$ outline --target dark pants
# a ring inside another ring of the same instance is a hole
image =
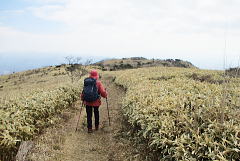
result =
[[[92,129],[92,113],[94,112],[92,112],[94,108],[95,125],[95,127],[99,126],[99,107],[95,107],[86,105],[87,120],[87,125],[88,129]]]

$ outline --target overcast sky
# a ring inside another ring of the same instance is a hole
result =
[[[25,56],[31,55],[36,58],[40,55],[50,56],[58,55],[63,57],[67,55],[86,56],[115,57],[119,58],[124,57],[139,56],[162,59],[171,58],[177,58],[190,61],[194,64],[201,68],[214,69],[223,69],[224,65],[224,51],[226,51],[226,68],[238,65],[240,57],[240,0],[0,0],[0,57],[7,54],[13,56],[21,54]]]

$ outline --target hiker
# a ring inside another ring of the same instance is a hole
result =
[[[87,119],[87,123],[88,133],[92,133],[93,132],[92,127],[92,111],[94,111],[95,123],[95,130],[98,130],[99,128],[99,107],[101,104],[101,97],[107,98],[107,93],[104,87],[100,81],[98,72],[96,70],[92,70],[91,72],[90,70],[90,76],[84,80],[84,86],[83,91],[81,95],[81,98],[83,102],[86,106]]]

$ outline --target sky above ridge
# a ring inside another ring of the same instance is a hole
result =
[[[33,57],[37,60],[38,56],[47,57],[64,57],[68,55],[88,57],[120,58],[125,57],[141,56],[149,58],[154,58],[165,59],[169,58],[186,60],[201,68],[208,69],[221,69],[235,66],[239,64],[240,56],[240,0],[130,0],[0,0],[0,63],[4,63],[4,57],[19,58],[20,57]]]

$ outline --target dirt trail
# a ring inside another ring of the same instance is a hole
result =
[[[107,107],[105,99],[102,99],[102,104],[100,107],[100,129],[90,134],[87,133],[86,122],[86,112],[84,107],[82,112],[80,121],[77,132],[74,131],[78,117],[77,115],[72,119],[67,128],[71,131],[66,138],[62,146],[61,150],[59,154],[55,161],[114,161],[119,161],[126,160],[126,148],[127,144],[124,144],[122,140],[116,137],[117,132],[122,129],[122,125],[121,102],[124,95],[124,91],[113,83],[111,78],[106,76],[101,79],[103,84],[107,89],[109,97],[108,96],[110,114],[111,120],[111,126],[109,126],[108,121]]]

